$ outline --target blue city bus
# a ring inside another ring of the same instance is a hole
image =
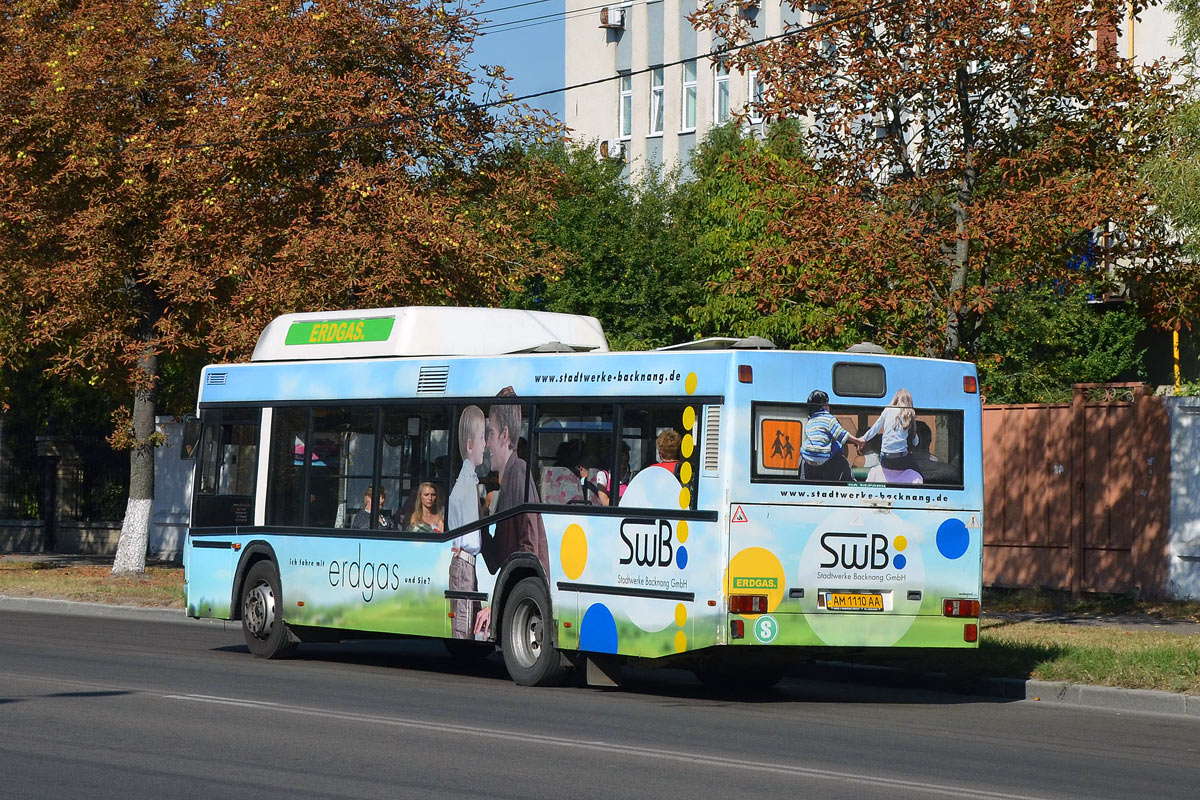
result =
[[[763,340],[710,339],[648,352],[610,352],[598,323],[587,317],[491,309],[395,308],[285,315],[264,329],[251,362],[204,367],[198,401],[200,435],[185,561],[188,616],[240,620],[251,653],[268,658],[286,655],[297,643],[386,636],[440,638],[457,655],[477,656],[498,648],[511,677],[521,685],[550,685],[578,668],[592,684],[615,684],[626,661],[689,668],[704,680],[767,685],[819,648],[977,648],[982,571],[981,407],[973,364],[872,353],[777,351]]]

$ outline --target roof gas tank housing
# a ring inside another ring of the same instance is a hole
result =
[[[511,309],[412,306],[372,309],[297,313],[282,315],[271,322],[260,335],[252,357],[254,362],[426,356],[474,356],[537,352],[609,352],[607,341],[599,321],[590,316]]]

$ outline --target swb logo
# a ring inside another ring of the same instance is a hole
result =
[[[820,539],[821,548],[828,554],[828,558],[820,563],[821,568],[840,567],[847,570],[861,570],[865,569],[880,570],[886,569],[893,564],[889,550],[887,537],[881,534],[828,532],[823,534]],[[896,563],[897,567],[903,568],[903,563]]]
[[[675,554],[671,524],[665,520],[623,519],[620,526],[620,536],[625,548],[625,555],[618,560],[623,566],[635,562],[639,566],[669,566],[674,562]]]

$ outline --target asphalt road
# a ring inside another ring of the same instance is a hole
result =
[[[1200,720],[795,680],[761,697],[737,701],[708,694],[688,675],[678,672],[629,672],[622,691],[520,688],[509,682],[498,659],[460,665],[431,643],[353,643],[307,647],[290,661],[268,662],[249,657],[238,630],[197,623],[191,625],[0,611],[0,797],[6,798],[374,798],[812,798],[1193,798],[1200,783]]]

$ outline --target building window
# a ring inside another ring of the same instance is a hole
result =
[[[748,74],[748,109],[750,122],[758,123],[763,121],[763,114],[761,109],[764,97],[764,93],[765,87],[757,71],[752,70]]]
[[[632,134],[632,103],[633,99],[632,90],[632,78],[630,74],[622,73],[620,79],[619,128],[621,138],[630,138]]]
[[[715,67],[714,88],[714,124],[719,125],[723,124],[729,120],[730,116],[729,71],[726,65],[718,63]]]
[[[682,76],[682,103],[681,126],[683,130],[688,131],[694,130],[696,126],[697,91],[696,68],[696,60],[684,61]]]
[[[662,135],[664,128],[663,124],[664,112],[664,69],[660,67],[651,70],[650,107],[650,127],[649,131],[651,135]]]

